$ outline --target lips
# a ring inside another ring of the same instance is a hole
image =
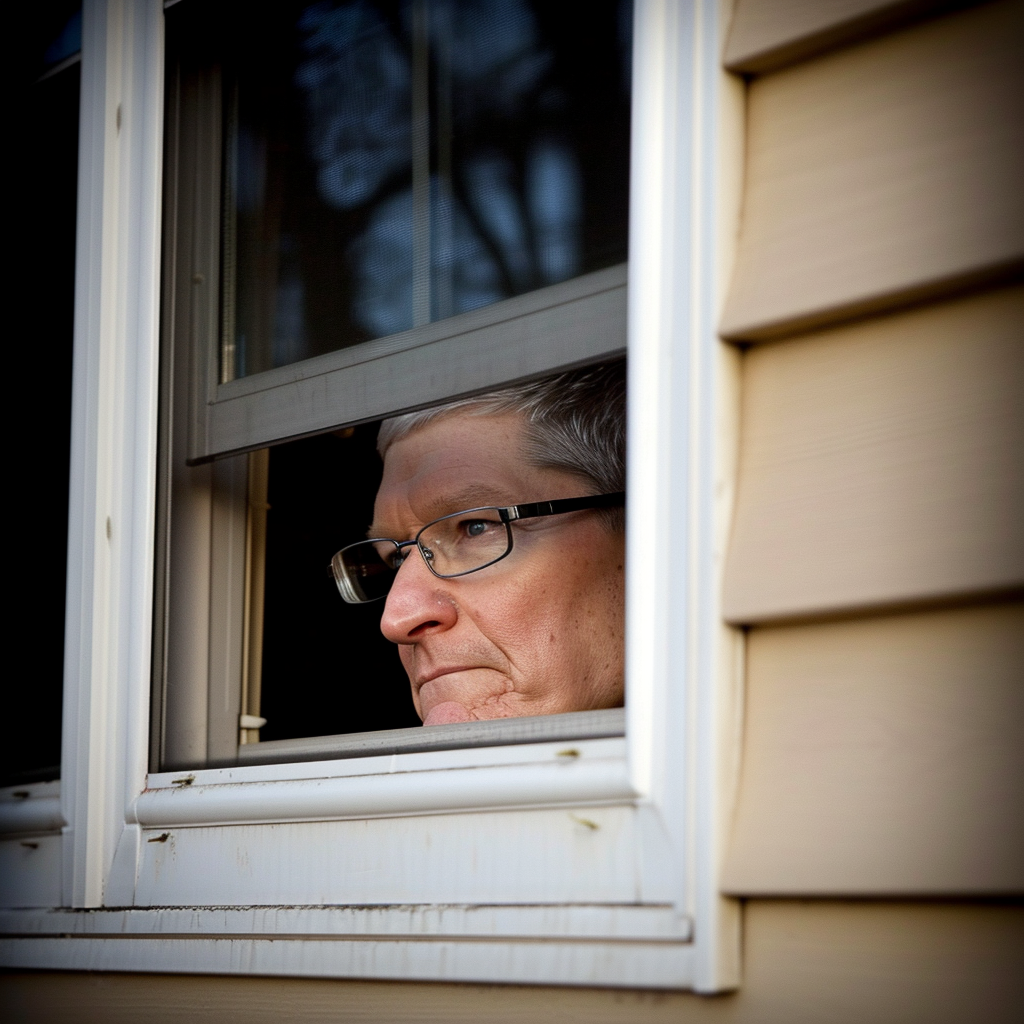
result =
[[[470,643],[429,645],[421,644],[400,645],[399,652],[403,665],[410,680],[413,702],[421,718],[427,719],[433,709],[442,703],[455,702],[467,709],[477,709],[514,689],[507,661],[501,657],[500,652],[483,649],[485,645]],[[474,710],[470,712],[471,718],[486,717]]]
[[[413,685],[417,691],[425,685],[438,679],[444,676],[486,668],[486,666],[458,666],[454,667],[446,667],[434,670],[427,674],[416,679]]]
[[[445,666],[424,672],[413,687],[413,701],[425,724],[442,724],[492,716],[478,714],[476,710],[489,704],[509,691],[510,681],[495,669],[487,665],[457,666]]]

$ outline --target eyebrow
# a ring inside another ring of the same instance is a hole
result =
[[[507,500],[507,493],[486,485],[470,485],[462,489],[449,494],[439,496],[427,502],[423,507],[425,518],[421,521],[424,524],[449,514],[480,507],[507,507],[516,502]],[[367,530],[366,537],[386,537],[387,533],[381,532],[383,528],[374,523]]]

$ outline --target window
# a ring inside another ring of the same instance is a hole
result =
[[[329,3],[301,0],[253,19],[248,5],[182,3],[168,13],[168,252],[166,303],[170,306],[162,428],[170,451],[161,474],[163,580],[156,621],[167,623],[157,657],[153,767],[190,767],[265,757],[324,757],[366,747],[340,735],[419,724],[392,647],[376,635],[380,609],[342,609],[322,568],[336,549],[364,532],[380,474],[372,448],[378,418],[559,369],[622,355],[625,347],[631,1],[613,0],[590,6],[584,30],[574,7],[530,2],[426,0]],[[622,714],[561,722],[562,736],[622,734]],[[395,735],[394,749],[419,748],[426,738]],[[453,729],[445,743],[473,742],[474,730]],[[337,651],[358,651],[342,678]],[[283,740],[318,735],[333,738],[287,747]],[[322,523],[319,562],[312,544],[313,523]],[[494,726],[486,742],[500,742],[501,728]],[[231,453],[270,444],[247,457]]]
[[[18,254],[12,293],[20,297],[24,325],[7,351],[12,379],[39,381],[47,396],[27,441],[24,435],[8,447],[7,470],[11,488],[19,493],[23,510],[8,552],[11,581],[16,580],[15,612],[7,634],[22,639],[19,679],[9,685],[16,701],[15,726],[7,731],[0,753],[0,905],[59,902],[60,792],[65,615],[73,353],[81,4],[67,1],[33,9],[22,22],[23,39],[14,63],[18,101],[12,105],[12,137],[28,141],[12,164],[13,194],[19,198],[10,208],[11,250]]]
[[[66,721],[61,809],[67,825],[58,859],[63,905],[90,911],[6,911],[8,963],[22,967],[221,972],[722,989],[736,982],[738,937],[735,907],[717,894],[717,845],[728,799],[737,646],[717,615],[716,552],[725,528],[730,415],[729,374],[713,333],[720,240],[729,235],[728,199],[719,189],[735,108],[717,71],[717,7],[638,0],[635,15],[629,321],[631,411],[626,735],[380,754],[327,760],[149,771],[150,731],[154,646],[169,606],[153,599],[169,537],[155,537],[156,512],[175,480],[157,474],[158,382],[189,374],[176,357],[160,378],[158,309],[168,332],[194,341],[200,326],[212,333],[184,355],[215,352],[220,310],[180,325],[179,291],[211,303],[203,271],[173,275],[159,305],[163,18],[161,5],[97,0],[86,5],[83,30],[81,195],[90,199],[79,237],[75,443],[82,456],[71,494]],[[324,353],[325,380],[307,385],[294,364],[216,384],[184,416],[188,430],[173,435],[183,454],[227,456],[189,468],[210,495],[242,495],[242,501],[210,499],[190,521],[175,502],[169,529],[206,530],[205,546],[228,567],[192,566],[216,586],[193,622],[202,637],[241,628],[244,605],[248,455],[229,456],[338,425],[316,417],[317,397],[342,387],[337,353]],[[512,309],[525,336],[544,318],[547,353],[507,376],[529,375],[582,359],[571,345],[577,309],[619,284],[578,295],[563,281],[561,315],[531,292],[461,316],[497,356],[444,389],[464,393],[490,385],[512,352],[495,324]],[[196,764],[217,760],[212,710],[240,674],[223,653],[245,649],[206,641],[195,661],[205,686],[173,709],[184,736],[202,736]],[[182,234],[174,207],[165,211],[165,243],[217,270],[217,241],[192,229],[219,223],[216,204]],[[183,179],[174,147],[195,145],[172,119],[166,173],[171,195],[207,201],[220,175]],[[386,376],[379,360],[359,373],[352,423],[379,417]],[[440,322],[410,328],[439,359],[451,348]],[[397,400],[404,409],[440,398],[425,388]],[[280,403],[260,390],[271,379],[291,397]],[[179,664],[158,647],[156,664]]]
[[[17,65],[25,100],[17,105],[16,136],[33,140],[14,167],[16,193],[23,198],[12,212],[15,232],[12,247],[25,256],[17,262],[22,274],[16,291],[27,296],[26,309],[47,311],[32,322],[31,340],[11,346],[12,372],[21,379],[32,379],[44,372],[48,394],[46,423],[33,444],[16,443],[9,454],[9,479],[26,492],[34,512],[23,521],[20,530],[19,615],[13,633],[33,637],[31,685],[21,691],[20,728],[11,731],[0,750],[0,785],[22,785],[59,778],[63,660],[64,588],[70,432],[79,87],[80,3],[56,3],[33,13],[27,21],[27,58]],[[38,571],[41,551],[48,569]]]

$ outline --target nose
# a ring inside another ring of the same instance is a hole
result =
[[[399,569],[386,599],[381,621],[381,630],[386,638],[397,644],[410,644],[432,633],[442,632],[454,626],[458,616],[456,606],[447,591],[447,581],[433,575],[417,550],[411,550]]]

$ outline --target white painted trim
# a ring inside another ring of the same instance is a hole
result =
[[[12,969],[39,968],[85,971],[133,971],[158,973],[245,974],[329,978],[400,979],[414,981],[543,984],[638,988],[689,988],[693,981],[693,947],[667,942],[482,941],[320,939],[283,937],[274,938],[184,939],[179,937],[148,941],[135,938],[65,939],[56,938],[10,939],[0,941],[0,961]]]
[[[0,837],[6,837],[10,835],[35,834],[50,832],[59,832],[64,824],[59,797],[45,797],[40,799],[20,801],[5,801],[0,804]]]
[[[63,841],[59,831],[0,837],[0,907],[52,907],[61,903],[61,857]]]
[[[488,808],[621,802],[633,796],[623,762],[617,761],[467,768],[440,773],[412,772],[395,775],[369,775],[353,778],[316,779],[146,790],[135,803],[135,822],[149,828],[236,823],[253,823],[386,817],[398,814],[445,813]]]
[[[688,941],[692,931],[689,920],[679,917],[669,905],[638,906],[605,904],[475,905],[414,904],[383,907],[315,907],[177,908],[98,910],[88,915],[60,910],[0,910],[0,935],[44,936],[59,933],[77,937],[188,936],[195,938],[306,936],[317,938],[435,939],[499,937],[548,938],[586,938],[613,941]]]
[[[718,249],[734,227],[738,192],[722,202],[719,173],[731,139],[721,137],[723,116],[733,118],[737,95],[728,93],[719,58],[729,7],[715,0],[642,0],[636,7],[635,51],[645,56],[634,78],[631,165],[629,333],[629,492],[627,616],[627,731],[632,787],[658,807],[676,850],[684,854],[677,901],[697,913],[694,986],[707,993],[738,985],[739,905],[725,903],[718,894],[719,835],[728,816],[728,787],[722,787],[724,747],[718,732],[721,715],[728,715],[736,660],[730,654],[741,634],[724,637],[719,612],[720,554],[728,528],[732,490],[716,488],[732,463],[720,453],[722,427],[736,417],[735,396],[720,378],[735,374],[716,334],[719,299],[729,264]]]
[[[145,778],[149,696],[156,425],[162,57],[161,0],[85,0],[82,119],[64,755],[65,903],[76,908],[150,903],[151,911],[5,914],[0,961],[14,967],[299,975],[724,989],[737,983],[738,915],[717,889],[718,850],[729,799],[727,759],[740,648],[718,616],[719,560],[730,500],[714,496],[732,465],[721,449],[722,424],[734,413],[733,370],[713,331],[725,260],[719,250],[728,206],[719,191],[724,77],[718,67],[720,15],[713,0],[637,0],[629,317],[630,391],[627,752],[617,739],[534,745],[172,773]],[[383,907],[158,910],[171,892],[208,906],[231,891],[283,903],[291,864],[301,853],[346,905],[388,889],[391,880],[370,875],[385,849],[400,881],[436,895],[426,909],[390,900]],[[505,865],[507,900],[487,899],[491,878],[474,862]],[[475,903],[453,908],[444,893],[471,890]],[[475,866],[444,873],[454,858]],[[402,852],[413,836],[419,861]]]
[[[60,903],[62,827],[65,823],[61,812],[60,781],[54,780],[0,789],[0,907],[51,906]]]
[[[51,832],[59,834],[65,822],[61,813],[60,794],[60,780],[0,788],[0,838],[31,833],[35,835]]]
[[[160,0],[85,0],[83,12],[79,172],[66,634],[62,808],[65,821],[65,901],[74,906],[99,906],[127,807],[144,785],[148,727],[155,478],[162,129],[163,12]]]

